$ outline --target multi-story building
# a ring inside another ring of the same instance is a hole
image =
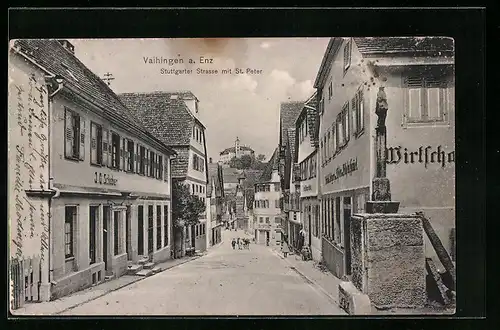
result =
[[[207,189],[207,219],[210,219],[210,230],[206,229],[209,233],[207,236],[207,247],[212,246],[222,242],[221,230],[223,225],[222,218],[224,210],[224,184],[221,164],[213,163],[211,157],[208,164],[209,182]]]
[[[392,199],[400,202],[400,212],[424,211],[442,242],[454,258],[455,199],[454,108],[454,47],[452,38],[331,38],[315,81],[319,102],[320,123],[319,178],[320,182],[323,258],[331,271],[340,278],[351,273],[349,222],[351,214],[364,212],[365,202],[370,199],[372,192],[371,182],[375,173],[375,128],[378,124],[375,109],[378,95],[387,102],[388,110],[386,119],[387,133],[387,176],[391,182]],[[426,254],[433,257],[432,246],[426,243]]]
[[[280,104],[280,113],[279,160],[279,171],[281,182],[282,196],[284,203],[282,203],[282,209],[284,216],[283,232],[291,247],[298,249],[298,243],[299,233],[301,229],[300,214],[300,189],[298,177],[294,173],[294,161],[296,157],[296,132],[295,123],[297,118],[304,106],[304,102],[293,101],[295,102],[284,102]]]
[[[321,261],[321,244],[320,203],[318,199],[318,164],[317,160],[319,119],[317,109],[317,98],[315,92],[304,104],[302,111],[299,114],[295,123],[295,151],[294,165],[298,167],[300,182],[300,217],[304,232],[304,244],[308,245],[311,249],[313,260]]]
[[[242,145],[241,146],[240,141],[238,137],[237,136],[233,147],[226,148],[226,149],[221,152],[220,151],[220,156],[219,161],[224,164],[229,164],[230,161],[234,158],[240,158],[245,155],[251,156],[252,158],[256,155],[255,154],[254,150],[248,146]]]
[[[121,101],[136,113],[146,127],[160,140],[176,151],[177,157],[172,163],[172,179],[188,186],[192,194],[196,196],[205,203],[207,203],[206,196],[208,179],[205,132],[205,128],[200,120],[198,100],[190,91],[175,92],[129,93],[119,95]],[[183,255],[183,249],[187,247],[202,251],[206,249],[206,233],[207,225],[206,212],[201,216],[199,224],[185,228],[185,242],[179,246],[180,250],[176,251],[176,255]]]
[[[31,269],[27,269],[30,294],[26,293],[27,300],[47,300],[63,296],[125,273],[129,264],[146,257],[153,261],[162,261],[171,257],[171,179],[170,162],[176,153],[151,134],[120,101],[115,93],[74,55],[74,47],[66,40],[17,40],[12,45],[9,60],[10,92],[9,101],[10,151],[15,175],[11,179],[15,188],[10,205],[15,205],[17,213],[11,212],[11,236],[20,238],[14,242],[18,248],[12,251],[17,258],[32,258]],[[20,217],[27,217],[30,225],[19,223]],[[25,286],[24,276],[20,284],[14,279],[14,286]],[[29,239],[21,241],[25,233]]]
[[[255,185],[255,192],[253,214],[256,224],[254,233],[257,244],[267,244],[271,246],[281,245],[282,214],[280,206],[281,202],[281,188],[279,172],[278,155],[278,149],[276,149],[266,166],[259,180]]]

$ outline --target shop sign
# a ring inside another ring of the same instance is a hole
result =
[[[303,191],[311,191],[312,190],[312,186],[310,185],[304,185],[303,187]]]
[[[355,159],[351,159],[347,162],[337,167],[335,171],[325,176],[325,183],[328,184],[332,182],[357,170],[358,170],[357,162],[357,158],[353,158]]]
[[[115,177],[111,174],[109,174],[101,173],[96,171],[95,173],[94,171],[94,183],[99,184],[105,185],[109,185],[116,186],[118,179],[114,178]]]
[[[415,151],[410,151],[406,148],[399,147],[394,147],[386,148],[386,160],[387,164],[398,164],[402,162],[405,164],[410,164],[419,163],[424,164],[425,168],[430,164],[441,164],[441,167],[445,167],[447,163],[455,163],[455,151],[447,152],[443,151],[441,145],[434,149],[432,146],[421,146]]]

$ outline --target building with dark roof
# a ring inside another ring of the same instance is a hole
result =
[[[371,198],[376,156],[374,133],[378,124],[375,112],[377,102],[387,105],[388,110],[384,122],[387,132],[387,177],[390,181],[393,200],[400,201],[400,212],[407,213],[422,211],[430,218],[433,227],[453,259],[454,252],[455,204],[454,125],[454,44],[452,38],[440,37],[400,37],[396,38],[331,38],[314,83],[318,95],[319,111],[318,187],[321,200],[321,216],[313,222],[311,227],[313,239],[321,239],[323,259],[330,270],[338,277],[351,274],[350,253],[351,246],[348,230],[351,213],[364,213],[366,201]],[[433,251],[427,246],[426,254],[440,264]]]
[[[262,174],[255,185],[255,190],[253,210],[254,234],[257,244],[267,244],[271,246],[281,245],[281,228],[282,224],[281,203],[281,187],[279,171],[279,150],[275,149],[272,156],[266,165]]]
[[[254,150],[248,146],[242,145],[241,146],[240,141],[238,137],[236,137],[236,139],[234,143],[234,146],[227,148],[220,152],[220,156],[219,161],[224,164],[229,164],[230,161],[234,158],[240,158],[244,155],[247,155],[252,157],[252,159],[255,155],[255,154]]]
[[[9,55],[9,128],[9,141],[18,146],[12,149],[9,159],[25,160],[30,166],[20,166],[18,172],[19,179],[15,194],[9,205],[16,205],[16,200],[27,201],[34,209],[24,207],[19,216],[30,218],[30,226],[17,226],[15,221],[11,222],[11,236],[20,238],[13,258],[31,260],[32,268],[28,276],[31,293],[28,299],[43,301],[57,298],[102,282],[107,278],[120,276],[135,269],[128,269],[128,262],[136,263],[145,258],[154,263],[170,258],[171,238],[171,161],[177,153],[148,130],[107,85],[74,55],[74,47],[67,40],[16,40],[11,43]],[[14,285],[20,292],[25,289],[24,276],[21,282],[15,281]]]
[[[205,134],[205,127],[199,119],[199,112],[198,99],[190,92],[167,92],[160,91],[145,93],[128,93],[120,94],[121,101],[138,117],[141,122],[158,139],[176,151],[177,157],[172,162],[172,178],[189,186],[192,193],[206,203],[206,192],[208,180],[206,143]],[[198,225],[194,225],[186,230],[187,249],[193,247],[197,250],[205,250],[207,239],[207,223],[206,214],[204,214]],[[182,255],[182,250],[178,251]],[[178,247],[183,248],[182,244]]]

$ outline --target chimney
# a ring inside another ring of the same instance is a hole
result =
[[[212,157],[209,158],[209,163],[212,164]]]
[[[57,41],[67,50],[74,55],[75,53],[74,49],[74,45],[72,45],[69,41],[64,39],[61,39]]]

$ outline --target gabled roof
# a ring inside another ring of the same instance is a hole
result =
[[[304,101],[292,101],[290,102],[284,102],[280,104],[280,144],[282,144],[286,137],[288,128],[295,127],[295,121],[298,115],[302,109],[304,105]]]
[[[405,54],[430,56],[435,55],[452,55],[454,51],[454,39],[447,37],[367,37],[365,38],[354,38],[354,40],[360,53],[364,55],[382,55]]]
[[[301,124],[306,117],[307,119],[307,123],[308,137],[313,148],[317,148],[319,144],[319,118],[317,96],[316,91],[305,103],[303,109],[297,117],[296,121],[295,126],[296,131],[298,131]],[[295,144],[295,148],[298,148],[298,139],[296,135],[295,140],[289,142]],[[296,159],[296,155],[292,154],[293,159]]]
[[[296,149],[296,145],[295,141],[296,137],[296,129],[294,128],[289,128],[287,132],[288,137],[286,138],[288,139],[287,144],[289,147],[290,151],[291,159],[295,159]]]
[[[207,167],[208,174],[207,197],[211,197],[213,193],[216,196],[223,196],[223,186],[222,169],[219,163],[208,163],[208,169]],[[214,185],[216,190],[216,192],[212,191],[212,185]]]
[[[151,146],[168,153],[173,153],[172,149],[168,147],[147,130],[133,113],[130,112],[108,85],[89,69],[72,53],[68,50],[57,40],[39,39],[31,39],[29,40],[16,40],[13,45],[13,50],[20,53],[31,60],[50,74],[58,75],[63,78],[63,89],[60,91],[76,102],[80,98],[84,99],[94,105],[93,110],[99,115],[135,136],[150,144]]]
[[[152,92],[150,93],[128,93],[120,94],[119,96],[123,103],[134,112],[148,129],[167,145],[172,146],[189,145],[192,134],[192,131],[195,119],[186,105],[181,99],[171,99],[170,96],[174,93],[166,92]]]
[[[275,149],[271,158],[266,165],[266,166],[263,171],[263,172],[258,181],[258,183],[265,183],[271,181],[273,171],[277,171],[278,169],[279,164],[278,155],[278,149]]]

